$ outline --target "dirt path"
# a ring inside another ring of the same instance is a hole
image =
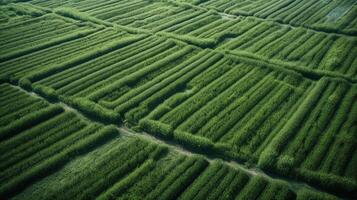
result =
[[[138,138],[158,144],[166,146],[171,150],[184,155],[189,156],[201,156],[205,158],[210,163],[219,161],[235,169],[241,170],[245,172],[251,176],[261,176],[266,178],[269,180],[286,182],[291,190],[295,192],[305,188],[308,189],[321,192],[327,192],[311,186],[303,182],[299,182],[293,179],[265,172],[257,167],[248,167],[243,164],[231,159],[223,159],[217,156],[213,155],[208,155],[204,153],[192,152],[194,151],[190,150],[179,144],[169,140],[166,140],[156,137],[145,132],[136,132],[125,126],[119,126],[114,124],[117,128],[120,133],[124,136],[130,137],[134,137]],[[67,104],[59,101],[55,102],[51,102],[34,92],[30,92],[16,85],[11,84],[11,86],[35,98],[41,99],[46,102],[50,104],[60,105],[66,110],[76,113],[80,118],[89,123],[94,123],[103,124],[88,118],[79,111]]]

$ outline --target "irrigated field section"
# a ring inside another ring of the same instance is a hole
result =
[[[357,193],[357,2],[353,0],[340,1],[328,0],[259,0],[255,1],[201,0],[113,0],[109,1],[79,0],[36,0],[24,2],[7,0],[0,4],[0,199],[242,199],[246,200],[261,199],[356,199]]]

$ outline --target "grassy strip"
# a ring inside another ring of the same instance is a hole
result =
[[[168,155],[164,157],[155,164],[155,168],[145,176],[143,177],[139,180],[137,182],[134,186],[127,190],[125,192],[121,197],[123,199],[146,199],[147,195],[151,192],[155,190],[156,186],[160,184],[175,168],[176,167],[185,159],[185,156],[178,154],[174,156],[176,157],[172,157],[172,155]]]
[[[116,55],[115,59],[111,59],[112,64],[103,62],[107,56],[107,55],[100,58],[77,67],[75,70],[79,70],[83,67],[88,68],[92,71],[85,76],[87,72],[75,73],[75,76],[70,76],[71,79],[76,81],[70,81],[63,86],[58,91],[67,95],[84,96],[88,97],[90,100],[97,101],[99,97],[91,98],[92,94],[94,94],[101,88],[112,84],[119,79],[128,76],[137,71],[155,62],[159,61],[162,56],[167,56],[179,48],[173,46],[176,45],[172,42],[163,42],[162,40],[158,40],[147,46],[142,46],[142,49],[130,50],[130,54],[122,53],[119,51],[129,48],[131,45],[110,53]],[[117,98],[118,93],[110,93],[110,98]],[[134,45],[137,45],[143,41],[142,39],[141,41],[134,43]],[[72,70],[67,70],[66,72],[61,74],[62,75],[67,73]],[[90,67],[93,62],[96,67]],[[103,97],[107,97],[105,93]]]
[[[56,91],[52,88],[46,86],[38,85],[34,85],[32,89],[33,89],[34,92],[43,97],[47,100],[50,101],[57,101],[59,96],[58,95]]]
[[[223,167],[221,163],[217,162],[215,162],[207,167],[207,169],[203,172],[201,176],[199,176],[187,190],[181,195],[179,199],[194,199],[194,198],[200,190],[202,188],[203,188],[206,183]]]
[[[107,27],[111,27],[126,31],[130,33],[137,34],[149,34],[152,32],[143,29],[135,28],[124,26],[123,26],[108,22],[104,20],[99,19],[88,14],[83,12],[81,12],[73,8],[65,7],[61,7],[54,9],[54,13],[55,13],[62,16],[71,18],[77,20],[84,21],[88,21],[97,24],[103,25]]]
[[[302,189],[297,192],[297,196],[296,200],[337,200],[340,199],[336,197],[328,194],[326,193],[318,192],[306,189]]]
[[[259,199],[275,199],[279,200],[290,199],[296,199],[296,194],[295,194],[290,190],[288,185],[286,183],[278,181],[272,180],[271,180],[266,187],[259,197]]]
[[[183,145],[187,146],[190,148],[197,149],[197,150],[205,152],[209,150],[213,150],[214,144],[212,141],[206,138],[194,135],[191,134],[186,132],[180,131],[174,131],[174,135],[173,136],[174,140],[182,144]]]
[[[30,128],[48,119],[49,118],[54,116],[64,111],[62,107],[55,105],[57,106],[50,106],[44,109],[34,112],[19,119],[15,121],[4,127],[0,128],[0,141],[6,140],[7,139],[13,136],[22,131]]]
[[[271,94],[275,96],[272,96],[264,102],[259,104],[263,106],[260,108],[258,113],[255,113],[254,117],[251,117],[249,121],[244,125],[241,128],[239,132],[234,135],[233,139],[233,143],[236,147],[240,147],[247,143],[250,144],[257,135],[258,131],[261,125],[265,123],[265,120],[269,118],[271,114],[272,113],[279,108],[278,106],[282,104],[293,91],[289,87],[288,89],[282,88],[284,89],[280,89],[273,94]],[[259,143],[263,143],[263,142],[266,138],[263,139],[261,135],[259,135],[259,139],[260,139]]]
[[[88,151],[118,135],[117,129],[113,126],[107,126],[99,131],[76,143],[72,146],[66,149],[38,165],[34,166],[20,175],[12,179],[5,184],[0,187],[0,196],[4,198],[8,198],[21,191],[27,186],[31,184],[35,181],[40,179],[48,175],[48,174],[62,166],[75,157],[84,153],[88,152]]]
[[[289,120],[286,124],[274,138],[270,144],[262,153],[257,164],[261,167],[265,169],[273,169],[275,165],[278,156],[289,141],[299,129],[304,120],[306,116],[319,99],[321,93],[322,93],[328,82],[327,79],[321,79],[302,103],[298,109],[295,113]]]
[[[106,95],[126,85],[135,83],[141,78],[163,67],[179,60],[184,56],[193,51],[194,50],[190,47],[188,46],[170,55],[163,57],[156,62],[137,70],[136,72],[129,74],[121,79],[117,80],[95,92],[90,95],[90,99],[97,99]],[[120,113],[122,113],[128,108],[123,108],[123,106],[114,109]]]
[[[81,12],[74,8],[66,7],[58,7],[60,8],[55,8],[53,11],[54,13],[62,16],[67,17],[78,20],[83,21],[89,21],[109,27],[110,27],[114,26],[110,23],[103,20],[98,19],[89,15],[89,14]]]
[[[18,137],[15,137],[3,143],[4,147],[3,154],[0,159],[2,160],[0,166],[0,170],[4,170],[11,167],[32,156],[44,149],[67,137],[73,133],[80,130],[86,125],[79,120],[73,112],[67,112],[57,116],[34,128],[24,132]]]
[[[106,107],[115,107],[122,104],[130,104],[132,108],[132,106],[136,105],[144,99],[163,88],[171,83],[175,81],[181,76],[189,72],[193,67],[193,65],[198,57],[204,58],[206,57],[200,57],[205,53],[203,50],[203,54],[197,54],[182,62],[170,69],[160,74],[154,79],[148,83],[135,88],[124,94],[119,98],[114,100],[110,102],[103,102]],[[173,65],[172,62],[169,66]]]
[[[67,104],[73,107],[88,116],[95,119],[105,123],[111,123],[118,124],[121,122],[121,118],[119,114],[111,110],[105,108],[94,102],[87,99],[83,98],[60,97],[61,100]]]
[[[122,121],[120,114],[108,109],[103,107],[96,103],[90,100],[83,98],[79,98],[65,97],[60,95],[52,88],[46,86],[38,85],[32,85],[28,79],[21,79],[20,86],[33,91],[50,101],[61,101],[78,110],[88,117],[93,118],[107,124],[111,123],[118,124]],[[26,81],[26,83],[23,82]]]
[[[177,199],[180,194],[198,177],[199,177],[202,172],[208,166],[208,162],[205,160],[201,158],[194,158],[194,157],[190,159],[194,159],[196,160],[194,164],[182,173],[177,173],[176,171],[168,176],[161,184],[164,185],[168,185],[165,190],[161,193],[157,199],[161,200],[170,199]],[[177,177],[175,179],[171,179],[175,177]]]
[[[227,51],[226,49],[225,53],[229,55],[233,55],[232,59],[241,61],[255,65],[280,71],[287,74],[294,75],[303,76],[309,79],[316,80],[320,79],[321,77],[326,76],[339,79],[344,79],[352,83],[357,83],[357,78],[355,78],[351,75],[345,75],[338,72],[334,72],[322,70],[314,69],[310,69],[290,63],[274,59],[268,59],[264,57],[255,55],[247,52],[241,51]]]
[[[192,121],[191,118],[195,113],[203,107],[209,102],[221,93],[227,90],[229,87],[243,76],[243,73],[239,70],[233,70],[219,77],[217,77],[209,84],[204,88],[200,90],[195,88],[195,94],[188,99],[177,107],[171,106],[175,108],[170,112],[165,115],[160,121],[171,124],[171,125],[176,128],[185,121],[187,124],[187,120]],[[214,68],[219,66],[222,62],[216,62],[212,67]],[[181,128],[182,131],[187,129]],[[204,77],[209,79],[212,77]],[[195,124],[199,126],[202,124]]]
[[[238,175],[236,175],[230,184],[223,192],[220,196],[224,199],[234,199],[234,198],[245,186],[248,182],[250,177],[249,178],[248,174],[240,170],[238,171]]]
[[[228,170],[227,174],[222,177],[222,180],[218,186],[216,186],[209,191],[207,200],[214,200],[222,198],[222,195],[225,190],[229,187],[234,180],[238,174],[238,171],[231,168],[228,168]],[[214,182],[210,183],[213,184],[217,184]],[[205,197],[204,197],[205,199],[207,198]]]
[[[186,158],[185,156],[185,160],[177,165],[165,178],[156,186],[155,190],[152,190],[150,194],[148,194],[147,199],[158,199],[161,194],[181,175],[196,162],[197,159],[190,157]]]
[[[161,104],[166,99],[178,92],[184,90],[189,79],[196,76],[201,71],[210,67],[221,58],[218,53],[207,60],[203,63],[199,63],[203,60],[192,63],[192,65],[188,65],[186,69],[176,74],[157,84],[146,91],[117,107],[116,109],[120,109],[124,111],[128,110],[136,105],[141,104],[137,107],[126,114],[125,117],[135,123],[146,115],[157,106]],[[192,69],[194,66],[198,66],[196,68]]]
[[[8,5],[10,10],[14,11],[16,14],[21,15],[29,15],[34,17],[38,17],[46,14],[52,12],[48,9],[40,7],[27,3],[21,3],[13,4],[15,3],[11,3]]]
[[[156,159],[162,155],[168,149],[155,145],[150,144],[144,148],[143,148],[134,154],[130,155],[127,154],[127,151],[129,151],[134,147],[130,146],[123,149],[122,155],[118,155],[114,158],[102,164],[106,165],[98,169],[98,173],[92,177],[94,178],[88,181],[78,184],[82,179],[72,182],[75,184],[75,191],[77,194],[78,199],[91,199],[91,197],[97,196],[104,192],[104,193],[109,190],[115,191],[116,194],[121,194],[125,192],[132,184],[137,182],[137,178],[135,174],[138,173],[137,169],[142,167],[148,162],[153,161],[152,165],[156,165]],[[69,199],[74,196],[71,196],[71,189],[67,190],[63,190],[69,195],[64,195],[63,199]],[[118,156],[121,156],[125,154],[126,160],[117,160]],[[140,171],[142,177],[149,171]],[[106,173],[102,173],[103,169],[107,169]],[[147,170],[151,171],[153,166]],[[83,178],[87,180],[87,176]],[[82,186],[84,187],[78,187],[78,185]],[[130,175],[133,178],[129,178]],[[117,188],[115,190],[113,186]]]
[[[196,194],[194,199],[201,200],[206,200],[209,195],[213,195],[216,193],[215,189],[223,184],[222,183],[222,182],[224,178],[229,177],[230,174],[228,170],[230,169],[225,165],[207,181],[205,181],[205,185],[199,189],[197,194]]]
[[[151,134],[153,134],[159,137],[167,139],[172,139],[178,143],[190,149],[201,152],[207,152],[208,151],[217,153],[219,155],[223,155],[223,157],[227,157],[233,159],[240,159],[247,160],[248,156],[244,154],[232,151],[231,145],[223,144],[219,143],[215,144],[210,140],[204,137],[194,135],[187,132],[181,131],[174,131],[170,125],[162,123],[161,122],[145,118],[139,121],[139,125],[140,129],[146,131]]]
[[[158,32],[157,35],[170,38],[176,39],[192,45],[201,47],[202,48],[212,48],[216,45],[216,41],[213,39],[204,39],[196,37],[185,35],[180,35],[172,33],[160,32]]]
[[[171,38],[182,41],[191,45],[197,46],[201,48],[215,48],[219,43],[223,42],[226,38],[230,38],[238,36],[234,33],[223,33],[217,34],[216,38],[202,38],[193,36],[176,34],[174,33],[163,32],[159,32],[155,35],[163,36],[164,37]]]
[[[342,194],[349,197],[353,199],[357,197],[357,185],[356,181],[351,180],[351,179],[331,174],[322,173],[320,172],[316,172],[304,169],[298,169],[296,172],[297,176],[302,179],[305,180],[310,183],[316,185],[329,191],[331,191]]]
[[[168,138],[172,138],[173,134],[173,130],[171,126],[160,122],[148,119],[145,118],[145,119],[139,121],[139,124],[140,128],[152,134],[156,135],[160,137]]]
[[[336,85],[333,81],[324,92],[320,98],[321,100],[316,104],[304,123],[298,132],[294,140],[290,142],[286,152],[289,156],[284,159],[290,159],[294,162],[294,167],[299,166],[301,162],[305,160],[307,156],[311,154],[311,150],[317,147],[317,141],[321,141],[320,135],[323,133],[323,136],[329,132],[321,130],[326,130],[328,123],[334,124],[335,118],[333,118],[336,113],[336,109],[343,105],[342,99],[347,89],[346,85],[339,84],[336,88]],[[314,126],[313,127],[314,123],[318,124],[318,127]],[[331,125],[329,128],[333,128]],[[281,171],[285,171],[282,168]],[[339,131],[335,131],[336,133]],[[278,168],[279,170],[279,163]]]
[[[49,158],[59,153],[65,149],[71,146],[82,139],[87,137],[97,131],[101,127],[97,124],[93,124],[95,125],[85,127],[78,131],[72,132],[68,136],[41,150],[30,156],[25,158],[14,164],[10,167],[0,172],[1,181],[6,183],[6,182],[15,177],[20,175],[28,170],[33,166],[37,165]]]
[[[72,178],[62,187],[49,195],[46,199],[72,199],[76,197],[75,199],[92,199],[89,197],[97,196],[119,180],[138,166],[144,162],[147,157],[148,151],[154,149],[147,144],[136,139],[133,139],[112,148],[101,157],[99,162],[94,163],[88,168]],[[79,194],[88,197],[86,198],[78,198]]]
[[[129,63],[125,60],[118,62],[114,65],[109,66],[109,69],[105,68],[80,79],[60,89],[61,92],[67,95],[72,95],[76,94],[76,96],[87,95],[102,88],[106,88],[107,86],[116,85],[117,81],[122,80],[121,86],[119,85],[114,91],[123,87],[130,86],[135,87],[136,83],[147,73],[151,73],[156,71],[154,70],[160,69],[164,66],[170,66],[168,62],[162,63],[161,61],[166,60],[161,58],[172,54],[179,49],[173,42],[165,42],[153,48],[148,50],[151,53],[147,54],[144,53],[144,57],[139,58],[139,54],[134,57],[129,58]],[[138,65],[129,65],[134,62],[138,63]],[[74,85],[78,82],[78,86]],[[139,53],[143,54],[143,52]]]
[[[113,185],[110,189],[106,191],[98,197],[95,199],[102,200],[109,200],[114,199],[121,194],[136,182],[137,179],[143,176],[151,170],[152,170],[155,164],[154,160],[153,159],[149,159],[132,173],[129,174],[129,175],[119,182]]]
[[[208,121],[198,132],[200,134],[212,139],[212,141],[218,141],[230,130],[235,126],[235,124],[254,108],[254,106],[260,102],[266,95],[268,95],[276,84],[276,83],[271,81],[272,79],[272,75],[268,75],[263,78],[260,82],[256,84],[247,91],[244,96],[234,101],[225,108],[218,114]],[[272,84],[265,84],[270,83]]]
[[[187,120],[186,120],[178,126],[178,129],[193,133],[197,133],[205,124],[208,120],[212,118],[231,103],[232,101],[236,99],[240,96],[261,78],[260,74],[256,68],[246,73],[246,69],[242,69],[240,66],[232,71],[228,71],[229,74],[224,77],[225,79],[229,79],[232,83],[228,88],[224,90],[211,100],[205,104],[200,106],[199,110],[191,114],[186,116]],[[173,114],[167,114],[160,120],[166,120],[164,119]],[[183,106],[188,103],[183,102],[179,107]],[[174,114],[177,116],[180,111]],[[253,73],[254,77],[250,78]],[[170,113],[174,113],[174,109]],[[218,77],[214,78],[218,80]],[[202,94],[205,95],[206,92]],[[198,93],[197,92],[196,97]]]
[[[45,67],[41,70],[27,76],[26,78],[31,82],[35,82],[41,79],[56,73],[72,67],[104,55],[110,52],[123,47],[130,44],[147,37],[146,35],[139,35],[137,36],[132,36],[122,39],[115,41],[113,41],[103,47],[91,50],[90,52],[86,53],[83,55],[79,55],[72,59],[59,65],[49,66]]]
[[[133,116],[132,119],[139,119],[144,117],[152,111],[156,107],[161,104],[167,99],[173,95],[177,94],[177,91],[181,91],[185,89],[187,83],[194,77],[201,72],[208,68],[214,62],[218,59],[217,55],[207,60],[205,63],[199,65],[192,70],[188,73],[186,73],[182,76],[176,79],[177,80],[166,85],[160,83],[160,87],[163,88],[158,92],[156,92],[150,96],[145,99],[145,101],[141,101],[140,105],[126,114],[130,114]],[[124,111],[135,105],[136,104],[129,105],[125,103],[114,110],[119,111],[118,109],[126,109],[121,111]],[[139,98],[135,100],[140,100]],[[149,94],[144,94],[147,95]],[[144,97],[139,97],[142,98]]]
[[[97,29],[93,29],[91,30],[81,31],[72,33],[68,35],[57,37],[50,40],[46,42],[42,43],[17,51],[8,53],[9,54],[4,54],[0,56],[0,62],[2,62],[32,53],[33,52],[48,48],[65,42],[80,38],[88,35],[97,31],[99,30]]]
[[[45,122],[31,129],[25,131],[20,135],[16,137],[9,139],[1,143],[0,150],[1,155],[0,156],[1,159],[8,157],[12,157],[8,155],[16,151],[21,153],[23,153],[17,150],[22,148],[30,143],[33,143],[34,141],[47,139],[51,137],[57,136],[54,133],[59,130],[61,130],[61,126],[76,123],[77,127],[81,125],[81,123],[78,123],[79,119],[75,118],[75,114],[71,112],[63,112],[61,114],[51,118]],[[5,163],[1,163],[0,166],[4,164]],[[9,160],[5,161],[6,162]]]
[[[262,192],[263,192],[266,187],[268,183],[268,181],[260,176],[253,176],[249,181],[247,185],[244,188],[239,194],[237,197],[239,199],[249,200],[250,199],[257,199]]]
[[[18,118],[18,116],[23,116],[31,111],[34,111],[45,107],[49,105],[45,102],[40,100],[40,99],[28,97],[29,98],[24,98],[19,101],[13,102],[15,104],[5,104],[1,105],[1,107],[4,105],[9,105],[8,107],[1,109],[0,116],[0,126],[4,126],[10,124],[10,123]]]

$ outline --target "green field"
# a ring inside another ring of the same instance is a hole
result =
[[[357,0],[107,0],[0,0],[0,199],[154,199],[175,199],[302,200],[357,199]]]

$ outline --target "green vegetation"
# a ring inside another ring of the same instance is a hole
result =
[[[31,0],[25,1],[7,0],[0,3],[0,199],[247,199],[357,199],[357,120],[357,35],[356,4],[355,0],[337,1],[302,0],[240,1],[218,0],[120,0],[104,1],[85,0],[79,1]]]

